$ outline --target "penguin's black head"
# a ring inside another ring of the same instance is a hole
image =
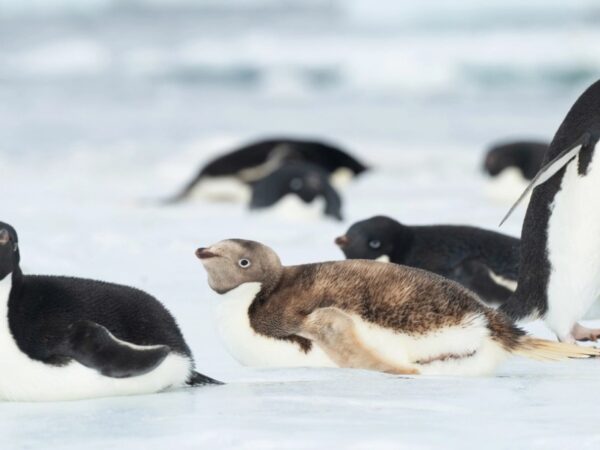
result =
[[[342,221],[341,206],[341,198],[329,182],[327,172],[313,164],[301,162],[288,162],[264,178],[253,184],[252,189],[251,209],[267,208],[274,205],[286,196],[292,195],[301,199],[304,203],[309,204],[321,197],[325,202],[324,214]]]
[[[507,168],[517,168],[525,178],[532,179],[540,168],[545,153],[549,145],[543,142],[523,141],[517,141],[493,146],[487,153],[484,162],[483,168],[486,173],[493,177],[497,176]]]
[[[340,247],[347,259],[378,259],[386,262],[391,260],[396,261],[401,253],[410,244],[411,234],[409,229],[398,222],[386,216],[376,216],[365,220],[357,222],[349,228],[346,234],[335,239],[335,243]]]
[[[11,273],[18,267],[20,259],[18,244],[18,237],[16,232],[13,227],[0,221],[0,280],[2,280]]]

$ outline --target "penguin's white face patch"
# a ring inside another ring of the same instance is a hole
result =
[[[265,367],[337,367],[322,350],[315,345],[307,354],[295,343],[276,339],[256,333],[251,325],[248,309],[261,288],[261,283],[253,282],[243,284],[219,297],[215,314],[218,331],[227,349],[236,360],[245,366]]]

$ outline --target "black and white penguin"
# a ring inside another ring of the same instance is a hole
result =
[[[508,299],[515,289],[518,276],[519,240],[509,236],[475,227],[448,225],[420,226],[408,226],[386,216],[375,216],[352,225],[344,235],[334,240],[348,259],[369,259],[400,264],[426,270],[456,281],[476,293],[490,305],[498,305]]]
[[[552,140],[541,169],[521,197],[505,217],[504,221],[522,199],[532,192],[522,229],[520,264],[520,273],[516,293],[500,308],[514,319],[543,318],[545,322],[561,341],[572,342],[579,340],[597,340],[600,335],[600,329],[588,329],[577,323],[600,296],[600,201],[593,200],[600,197],[600,158],[595,152],[597,142],[600,135],[600,80],[592,85],[582,94],[569,111]]]
[[[333,218],[337,220],[342,220],[341,208],[342,204],[341,197],[329,182],[327,172],[314,164],[299,162],[290,162],[285,164],[260,180],[252,184],[252,195],[249,207],[254,210],[260,210],[271,209],[288,217],[297,218],[320,217],[324,216]]]
[[[217,327],[229,351],[242,364],[254,366],[319,366],[366,369],[401,374],[454,375],[481,375],[490,373],[511,354],[542,360],[556,360],[600,355],[600,350],[533,338],[517,327],[503,314],[484,305],[475,294],[455,282],[426,271],[399,265],[363,260],[341,261],[285,266],[273,250],[258,242],[236,239],[229,239],[195,251],[208,273],[208,285],[220,295],[217,318]]]
[[[11,226],[0,221],[0,365],[2,372],[0,379],[0,398],[5,400],[28,401],[45,401],[68,400],[107,396],[153,393],[173,387],[220,383],[195,371],[192,355],[174,319],[164,306],[153,297],[134,288],[91,280],[52,276],[37,276],[23,275],[19,266],[20,258],[17,234]]]
[[[244,201],[250,197],[249,184],[265,177],[280,167],[287,161],[302,161],[314,164],[320,167],[329,174],[331,183],[340,188],[349,180],[367,170],[366,166],[348,153],[336,146],[318,141],[284,138],[275,138],[257,141],[229,152],[213,160],[204,166],[199,172],[180,192],[167,202],[175,202],[182,201],[194,194],[210,199]]]
[[[483,168],[485,172],[490,178],[486,190],[488,196],[496,200],[512,202],[526,187],[540,169],[544,155],[548,148],[548,143],[536,141],[516,141],[495,145],[488,150],[484,159]]]

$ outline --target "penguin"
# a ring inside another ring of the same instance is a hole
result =
[[[534,141],[515,141],[493,145],[486,153],[484,164],[484,169],[486,173],[492,177],[500,175],[504,170],[512,168],[518,170],[523,178],[531,181],[541,167],[544,156],[549,146],[548,142]]]
[[[195,371],[192,355],[173,317],[159,301],[142,291],[130,287],[91,280],[65,277],[23,275],[20,266],[20,253],[17,233],[10,225],[0,222],[0,364],[2,375],[0,379],[0,398],[5,400],[24,401],[47,401],[72,400],[96,397],[153,393],[174,387],[221,383]]]
[[[324,216],[339,220],[343,220],[341,211],[342,203],[341,197],[329,182],[327,172],[314,164],[299,162],[291,162],[285,164],[262,179],[252,184],[252,195],[250,203],[250,210],[264,210],[268,208],[275,209],[286,215],[295,217],[299,215],[307,216],[312,213],[318,217]]]
[[[595,152],[600,132],[600,80],[593,84],[576,100],[557,131],[544,158],[543,166],[500,224],[502,224],[521,201],[531,193],[531,197],[522,227],[520,261],[520,270],[517,289],[512,297],[500,309],[515,320],[542,318],[560,341],[567,342],[597,340],[600,335],[600,329],[589,329],[578,323],[600,295],[600,195],[600,157]]]
[[[300,139],[282,138],[274,138],[256,141],[229,152],[209,162],[199,172],[180,192],[165,202],[174,203],[186,200],[194,193],[207,198],[221,200],[246,201],[249,196],[248,184],[265,177],[281,166],[286,161],[304,161],[317,165],[329,174],[332,183],[339,188],[344,186],[351,179],[368,170],[367,166],[343,150],[336,146],[324,142]]]
[[[519,269],[519,240],[509,236],[475,227],[447,225],[419,226],[408,226],[386,216],[376,216],[351,225],[345,235],[335,238],[335,243],[339,246],[347,259],[371,259],[405,265],[429,271],[453,280],[473,291],[490,306],[497,306],[508,299],[516,287]]]
[[[527,186],[530,181],[541,167],[542,160],[548,147],[548,143],[537,141],[516,141],[495,145],[487,151],[483,165],[484,172],[490,177],[485,189],[488,196],[496,201],[505,202],[512,202]]]
[[[457,283],[426,271],[399,265],[365,260],[351,260],[289,266],[283,266],[278,256],[272,249],[258,242],[236,239],[230,239],[197,249],[196,254],[207,271],[209,286],[220,295],[217,316],[217,325],[226,345],[234,357],[243,364],[257,366],[317,366],[365,369],[400,374],[457,375],[480,375],[491,373],[499,363],[512,354],[543,360],[559,360],[567,358],[583,358],[600,355],[600,350],[533,338],[517,327],[503,314],[487,306],[473,293]]]

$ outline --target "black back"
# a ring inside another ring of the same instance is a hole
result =
[[[177,201],[186,197],[200,181],[203,177],[235,176],[242,170],[259,166],[272,159],[278,159],[281,164],[286,161],[303,161],[317,165],[330,174],[343,167],[350,169],[356,176],[368,169],[365,165],[343,150],[336,146],[324,142],[307,140],[284,138],[273,138],[254,142],[224,154],[206,164],[199,172],[172,201]]]
[[[526,179],[531,180],[537,173],[541,167],[543,159],[548,148],[548,143],[544,142],[530,141],[518,141],[514,142],[503,143],[495,145],[488,150],[484,162],[484,170],[492,177],[499,175],[505,168],[514,167],[518,168]]]
[[[145,292],[126,286],[85,279],[50,276],[17,276],[13,280],[13,287],[9,301],[9,321],[10,329],[20,349],[30,357],[51,364],[64,364],[70,360],[64,356],[62,347],[72,325],[81,321],[90,321],[104,326],[117,338],[138,345],[167,345],[175,352],[191,358],[191,353],[173,317],[159,301]]]
[[[556,194],[559,190],[565,171],[565,167],[547,181],[534,189],[528,207],[523,225],[520,261],[521,270],[517,289],[513,296],[501,309],[515,319],[519,319],[535,314],[544,315],[547,310],[547,288],[549,280],[550,268],[547,251],[547,231],[551,205]],[[544,158],[543,164],[545,165],[582,137],[584,133],[589,132],[596,136],[600,135],[600,81],[596,81],[578,99],[570,110],[557,131]],[[589,145],[580,151],[579,173],[583,175],[592,156],[594,145]]]
[[[250,205],[250,209],[263,209],[274,205],[286,195],[291,194],[298,196],[304,203],[310,203],[318,197],[324,198],[326,203],[324,214],[332,217],[338,220],[342,220],[341,209],[341,199],[339,195],[329,182],[327,172],[314,164],[299,162],[291,162],[285,164],[266,177],[252,184],[252,195]]]
[[[384,254],[389,256],[391,262],[427,270],[449,278],[460,283],[479,294],[484,300],[495,303],[504,301],[510,296],[511,291],[494,283],[489,274],[490,269],[495,274],[515,282],[518,276],[519,240],[509,236],[475,227],[446,225],[426,226],[407,226],[385,216],[377,216],[351,225],[346,235],[347,242],[341,248],[348,259],[354,258],[375,259]]]
[[[8,319],[10,331],[20,349],[31,358],[51,364],[64,364],[70,360],[65,348],[74,325],[84,322],[93,322],[104,327],[119,339],[138,345],[166,345],[174,352],[191,358],[191,353],[174,318],[160,302],[150,295],[135,288],[92,280],[52,276],[24,276],[19,266],[20,258],[17,233],[10,225],[0,222],[0,281],[11,276],[12,284],[8,300]]]

